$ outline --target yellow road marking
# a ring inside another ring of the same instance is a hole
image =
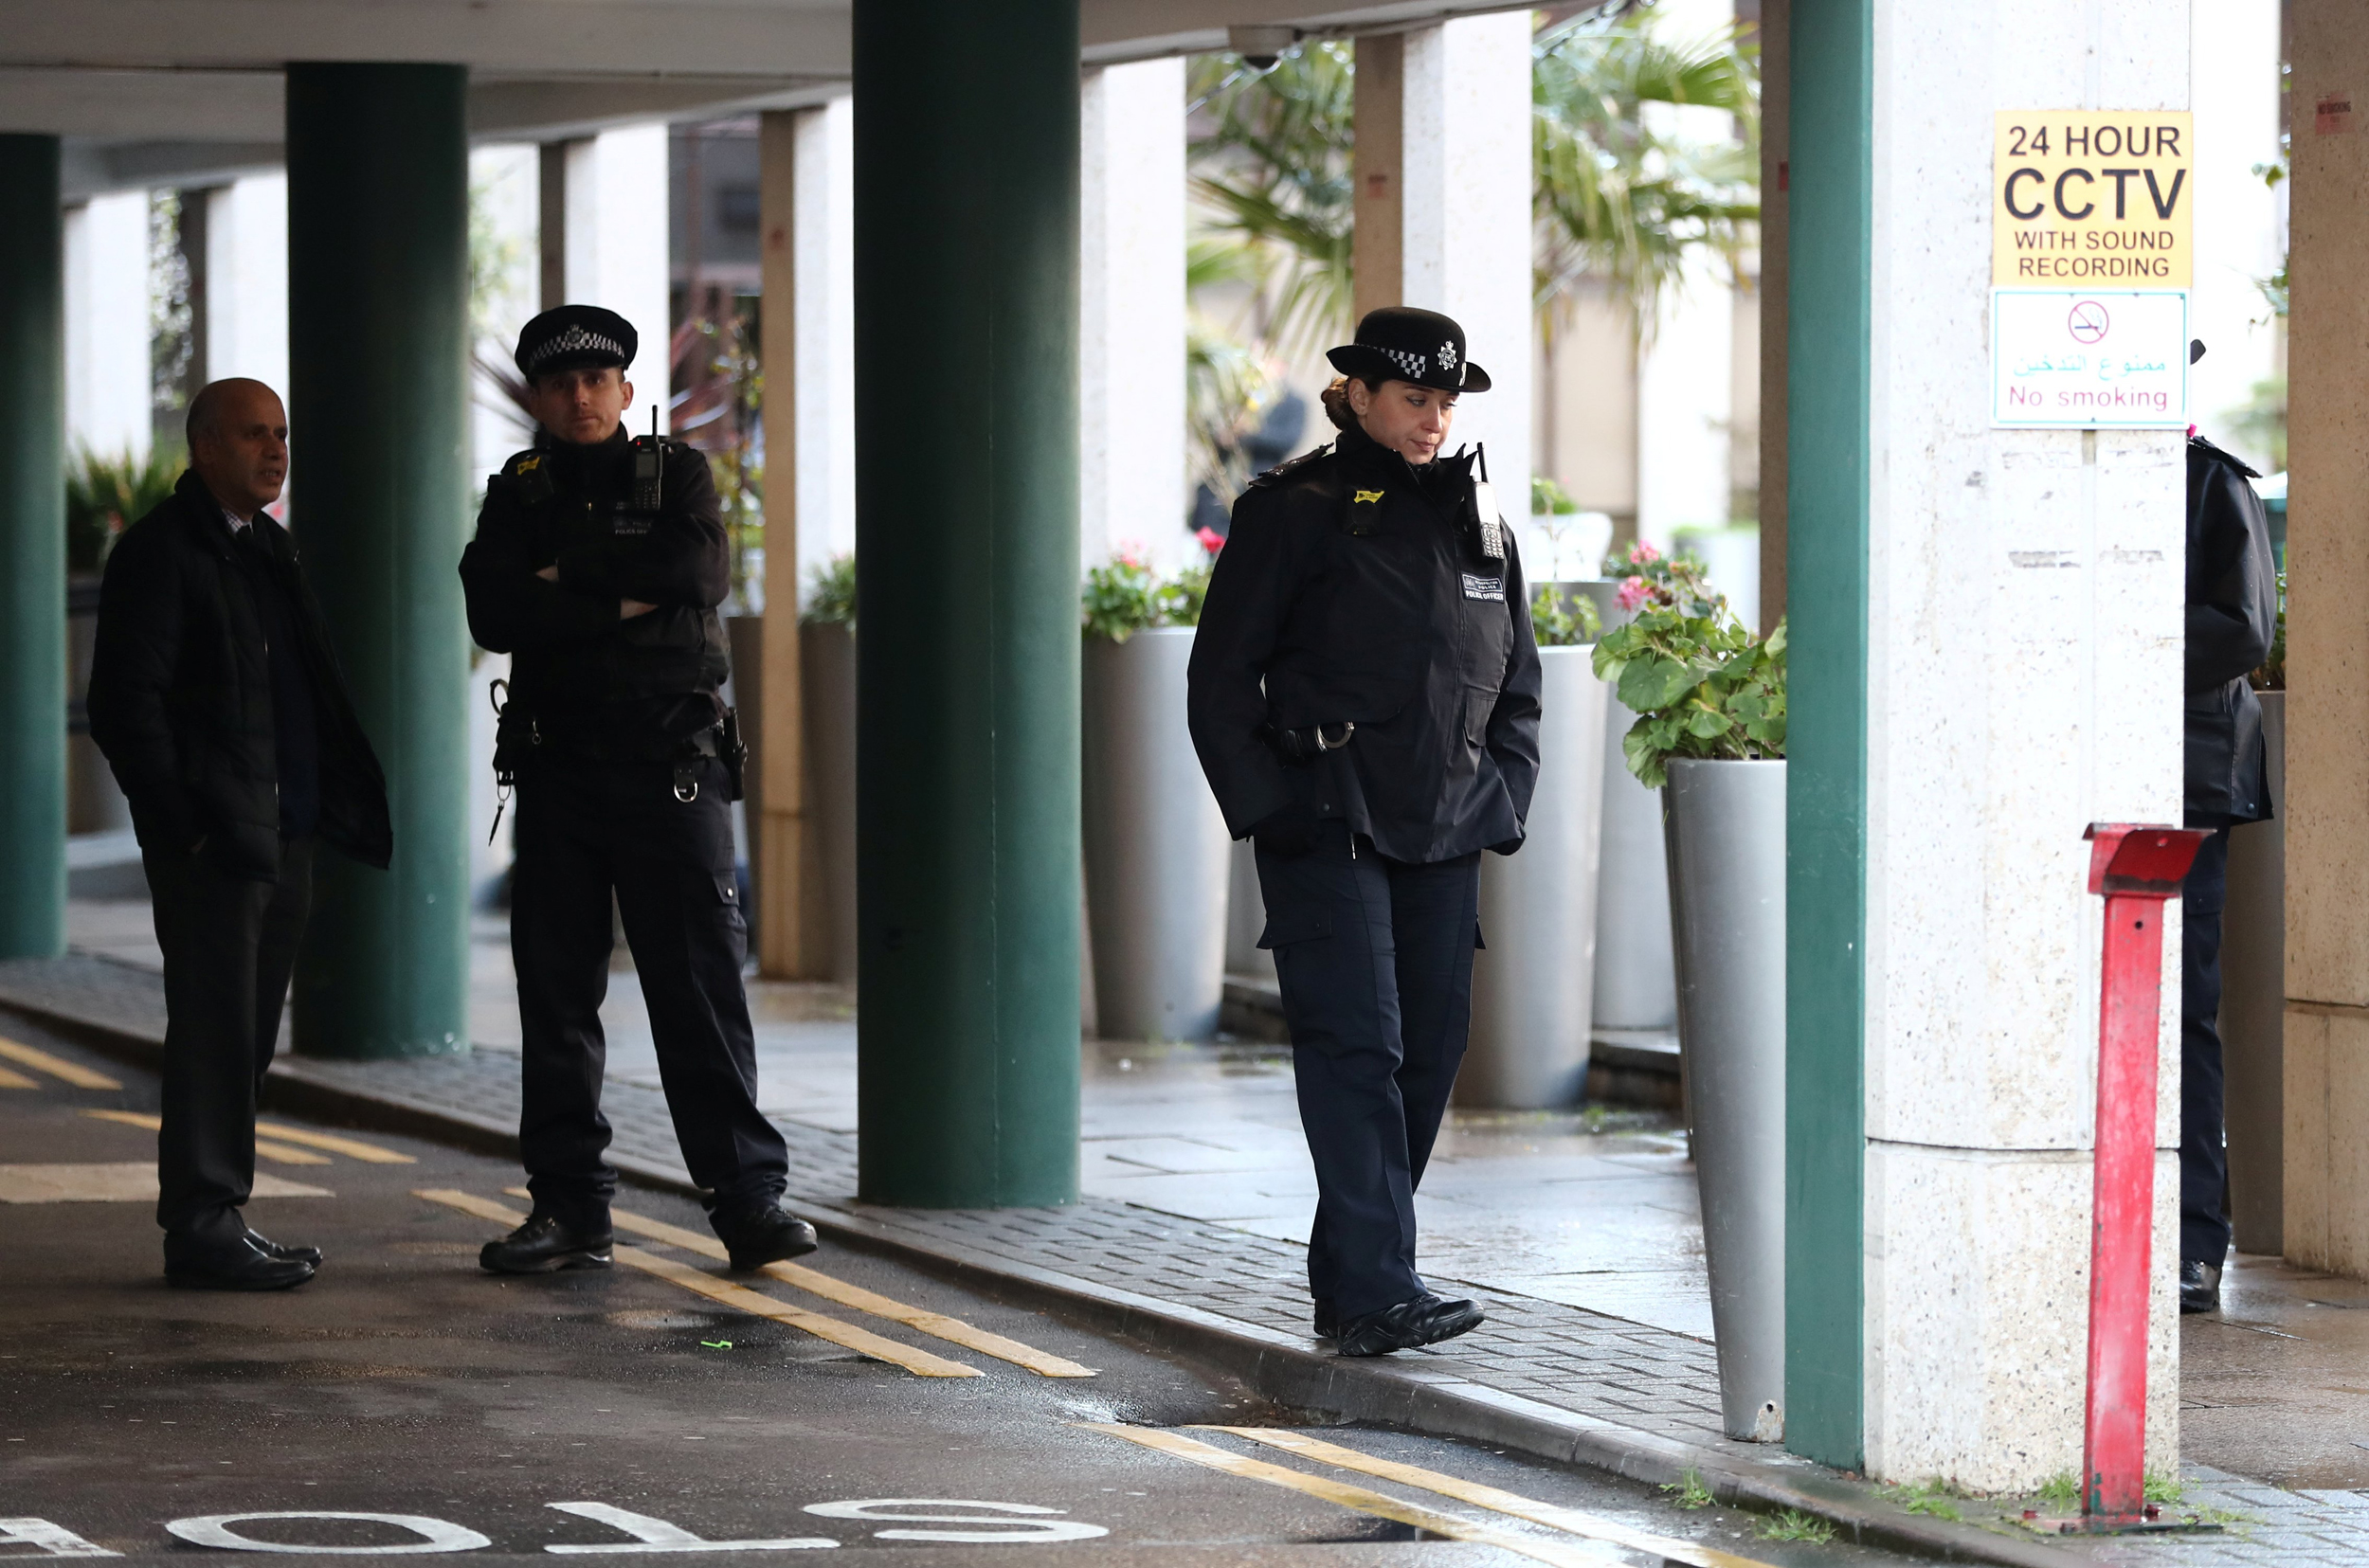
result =
[[[279,1163],[299,1165],[325,1165],[333,1162],[326,1156],[258,1137],[255,1146],[257,1156]],[[154,1131],[161,1131],[161,1118],[151,1114],[105,1108],[88,1108],[82,1113],[89,1117]]]
[[[417,1162],[415,1158],[356,1139],[258,1121],[257,1131],[277,1140],[345,1155],[358,1162],[386,1164]]]
[[[1013,1363],[1051,1378],[1085,1378],[1096,1376],[1094,1370],[950,1317],[901,1303],[798,1264],[778,1261],[764,1266],[764,1273],[843,1306],[903,1324],[915,1330]],[[712,1236],[612,1207],[612,1223],[616,1227],[716,1259],[728,1259],[728,1249]],[[514,1197],[531,1197],[525,1188],[505,1189]]]
[[[8,1068],[0,1068],[0,1090],[38,1090],[41,1086],[34,1078]]]
[[[48,1053],[0,1036],[0,1056],[57,1078],[73,1087],[97,1090],[118,1090],[123,1086],[116,1079]]]
[[[1636,1530],[1600,1516],[1535,1500],[1411,1465],[1383,1459],[1293,1431],[1275,1429],[1211,1427],[1200,1430],[1219,1431],[1327,1464],[1432,1491],[1491,1510],[1698,1568],[1768,1568],[1756,1560],[1684,1541]]]
[[[1113,1424],[1079,1423],[1087,1430],[1101,1432],[1229,1474],[1279,1486],[1348,1508],[1422,1529],[1446,1538],[1487,1544],[1561,1568],[1592,1568],[1615,1560],[1608,1545],[1581,1546],[1526,1537],[1348,1484],[1239,1455],[1172,1432]]]
[[[780,1322],[864,1355],[900,1366],[917,1376],[944,1378],[982,1377],[978,1369],[907,1346],[832,1318],[793,1307],[749,1289],[641,1249],[620,1245],[612,1251],[616,1260],[748,1314]],[[523,1223],[528,1216],[468,1193],[451,1189],[417,1189],[414,1196],[490,1220],[514,1226]]]

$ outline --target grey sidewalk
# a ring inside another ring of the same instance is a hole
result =
[[[1085,1199],[1056,1211],[890,1211],[855,1202],[853,1009],[834,988],[756,984],[762,1101],[790,1142],[794,1198],[841,1237],[888,1246],[1094,1311],[1131,1333],[1205,1355],[1216,1345],[1255,1358],[1272,1397],[1667,1479],[1691,1467],[1765,1505],[1804,1505],[1901,1542],[1992,1560],[2068,1560],[2072,1554],[2021,1536],[1977,1535],[1985,1505],[1964,1502],[1965,1526],[1908,1516],[1815,1467],[1721,1436],[1691,1176],[1676,1140],[1649,1130],[1591,1130],[1586,1118],[1456,1115],[1423,1194],[1426,1276],[1485,1302],[1491,1322],[1466,1339],[1386,1363],[1339,1363],[1308,1337],[1301,1240],[1312,1199],[1283,1054],[1272,1048],[1087,1047]],[[479,932],[474,1055],[408,1063],[282,1062],[284,1088],[380,1108],[498,1143],[516,1126],[515,1028],[505,947],[491,922]],[[2228,1536],[2118,1542],[2093,1549],[2098,1561],[2197,1563],[2369,1563],[2369,1499],[2338,1486],[2288,1491],[2197,1464],[2188,1502],[2247,1516]],[[0,1001],[145,1040],[162,1036],[161,987],[137,906],[81,904],[76,909],[77,942],[114,955],[0,965]],[[686,1184],[630,970],[619,970],[606,1015],[612,1036],[608,1109],[619,1162],[642,1178]],[[2306,1342],[2233,1310],[2231,1323],[2186,1336],[2189,1421],[2233,1406],[2215,1390],[2262,1373],[2198,1345],[2233,1342],[2256,1363]],[[2277,1311],[2268,1262],[2237,1271],[2237,1300],[2253,1289]],[[2288,1281],[2288,1295],[2334,1299],[2349,1288]],[[2259,1437],[2210,1447],[2262,1452]],[[2255,1418],[2278,1419],[2257,1389]],[[2338,1345],[2330,1370],[2359,1363]]]

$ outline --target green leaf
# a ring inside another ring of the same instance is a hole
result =
[[[1620,701],[1634,711],[1645,712],[1670,706],[1700,683],[1707,672],[1690,663],[1658,657],[1639,660],[1623,671],[1617,690]]]

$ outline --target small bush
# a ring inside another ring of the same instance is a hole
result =
[[[803,623],[855,625],[857,611],[856,557],[851,553],[836,555],[815,567],[809,574],[806,602],[800,618]]]

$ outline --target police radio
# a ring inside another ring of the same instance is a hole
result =
[[[632,495],[630,510],[653,514],[660,511],[663,469],[663,442],[659,431],[659,409],[657,405],[651,405],[651,432],[647,437],[635,438],[632,442]]]

